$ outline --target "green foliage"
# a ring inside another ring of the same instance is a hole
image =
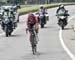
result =
[[[7,2],[7,0],[0,0],[0,2]]]
[[[32,11],[37,11],[39,9],[39,5],[34,5],[34,6],[22,8],[17,11],[21,14],[24,14],[29,12]],[[44,4],[43,6],[46,8],[50,8],[55,7],[59,5],[60,4],[57,3],[53,4]],[[71,2],[73,3],[63,3],[61,4],[68,5],[75,5],[75,2]]]

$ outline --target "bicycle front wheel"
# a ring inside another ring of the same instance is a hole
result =
[[[37,46],[36,48],[37,43],[36,42],[35,35],[32,35],[31,41],[32,49],[33,55],[35,55],[37,48],[36,50]]]

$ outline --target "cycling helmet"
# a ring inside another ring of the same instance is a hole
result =
[[[31,11],[29,14],[30,17],[34,16],[34,15]]]

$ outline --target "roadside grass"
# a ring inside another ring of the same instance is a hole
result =
[[[19,14],[22,15],[24,14],[32,11],[33,12],[38,10],[40,6],[41,5],[33,5],[30,7],[24,7],[20,9],[18,9]],[[58,3],[54,3],[50,4],[46,4],[42,5],[46,8],[49,8],[56,7],[60,4]],[[75,5],[75,2],[69,2],[65,3],[63,3],[61,4],[68,5]]]

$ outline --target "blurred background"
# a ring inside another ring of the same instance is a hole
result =
[[[0,0],[0,4],[6,4],[10,3],[21,4],[47,4],[54,3],[67,2],[75,2],[75,0]]]

